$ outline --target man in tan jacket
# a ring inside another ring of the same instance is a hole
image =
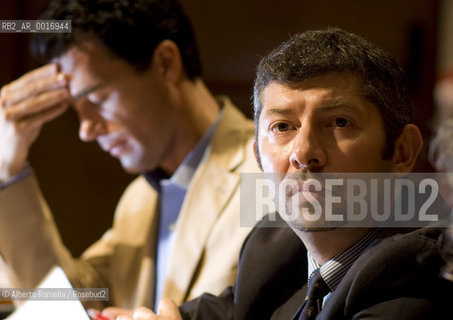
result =
[[[143,305],[152,307],[155,302],[166,296],[180,303],[206,292],[216,294],[235,281],[239,248],[250,229],[239,227],[239,187],[240,173],[257,171],[252,148],[253,122],[247,119],[225,98],[214,98],[200,79],[200,63],[190,24],[178,3],[172,0],[141,1],[68,1],[54,0],[41,19],[72,20],[72,33],[39,34],[33,41],[34,52],[50,64],[30,72],[1,89],[0,138],[0,253],[9,266],[14,284],[20,287],[34,287],[54,264],[62,266],[74,287],[108,287],[110,291],[109,305],[131,308]],[[112,228],[78,259],[73,258],[61,241],[50,211],[40,192],[36,178],[27,164],[28,152],[44,124],[62,114],[71,104],[80,117],[80,138],[85,141],[97,140],[102,149],[119,159],[126,172],[142,174],[128,188],[118,204]]]

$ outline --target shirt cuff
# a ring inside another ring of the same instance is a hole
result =
[[[4,189],[8,187],[13,184],[23,180],[28,177],[31,173],[31,167],[27,164],[25,168],[18,174],[10,178],[7,182],[1,183],[0,184],[0,190]]]

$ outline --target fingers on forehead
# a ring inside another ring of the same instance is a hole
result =
[[[54,64],[48,64],[27,73],[18,79],[3,87],[2,90],[2,94],[6,94],[13,91],[20,89],[34,81],[53,75],[56,75],[59,71],[58,65]]]

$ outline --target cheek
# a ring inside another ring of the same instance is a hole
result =
[[[344,141],[338,144],[338,152],[331,155],[331,159],[335,159],[335,165],[340,166],[345,170],[353,172],[361,171],[366,172],[374,172],[378,171],[387,172],[390,170],[389,161],[384,161],[382,157],[383,149],[384,147],[381,141],[377,141],[372,139],[359,139],[354,141]]]
[[[262,167],[264,172],[287,172],[289,164],[290,149],[289,146],[279,146],[271,142],[267,139],[260,139],[259,149]]]
[[[127,137],[128,143],[132,146],[134,150],[138,151],[144,149],[146,145],[149,145],[149,138],[145,135],[137,130],[137,128],[132,128],[128,127],[130,128],[125,128],[125,134]]]

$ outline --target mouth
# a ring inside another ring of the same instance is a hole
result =
[[[332,194],[332,190],[327,190],[324,185],[323,182],[317,179],[310,178],[306,180],[300,180],[296,182],[292,186],[291,191],[288,193],[291,199],[296,196],[301,203],[306,202],[310,202],[314,200],[320,200],[326,197],[327,194]]]
[[[299,202],[303,203],[306,202],[313,202],[311,201],[316,200],[320,201],[324,196],[325,198],[325,190],[316,190],[313,188],[309,188],[311,189],[301,189],[292,194],[292,198],[293,197],[297,196],[299,198]]]
[[[118,141],[113,143],[104,149],[105,151],[109,152],[111,156],[115,157],[119,157],[123,153],[126,148],[127,144],[126,141]]]

